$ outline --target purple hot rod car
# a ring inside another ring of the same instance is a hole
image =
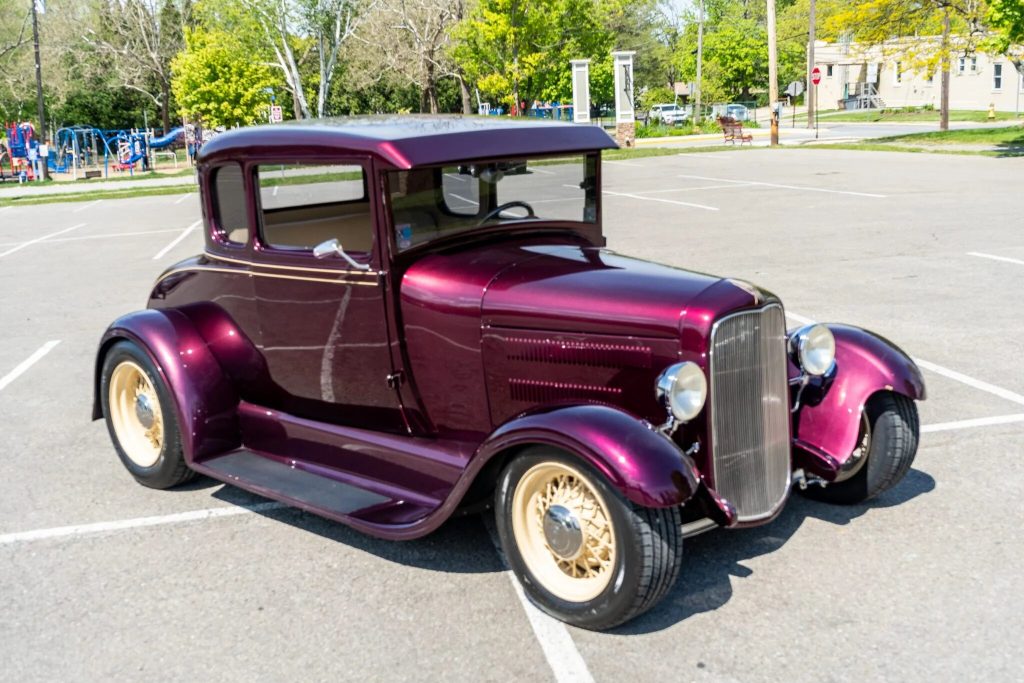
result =
[[[205,146],[198,160],[206,250],[159,275],[146,309],[117,319],[102,337],[96,363],[94,419],[104,418],[122,463],[141,484],[162,489],[180,484],[198,472],[388,539],[412,539],[431,532],[456,512],[492,506],[506,558],[532,600],[552,615],[585,628],[610,628],[650,608],[671,588],[679,571],[684,538],[715,527],[735,528],[766,523],[778,515],[793,487],[828,503],[858,503],[895,485],[911,466],[920,433],[915,402],[925,397],[922,375],[906,354],[876,334],[845,325],[811,325],[788,331],[778,298],[754,285],[629,258],[605,249],[601,217],[601,152],[615,146],[598,127],[471,118],[410,117],[344,120],[244,129],[224,134]]]

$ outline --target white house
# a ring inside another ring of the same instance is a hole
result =
[[[815,45],[815,61],[822,73],[818,96],[819,108],[824,109],[865,107],[905,107],[931,105],[938,109],[940,103],[941,73],[915,69],[899,55],[898,45],[894,44],[879,48],[865,48],[856,44],[828,43],[819,40]],[[950,110],[986,110],[993,104],[998,111],[1020,112],[1024,106],[1024,79],[1007,57],[976,52],[967,52],[954,57],[951,70]],[[938,38],[914,39],[935,42]]]

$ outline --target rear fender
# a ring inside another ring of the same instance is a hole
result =
[[[647,423],[616,408],[598,405],[580,405],[559,408],[518,417],[502,425],[480,446],[475,457],[484,462],[498,454],[519,447],[542,444],[566,451],[582,459],[596,469],[625,497],[636,504],[648,507],[669,507],[683,504],[696,493],[700,484],[700,474],[693,462],[668,438],[650,428]]]
[[[852,454],[858,439],[862,411],[870,397],[877,392],[890,391],[918,400],[924,400],[926,395],[924,380],[919,369],[910,357],[895,345],[874,333],[852,326],[829,324],[836,341],[836,364],[834,375],[819,384],[812,384],[803,393],[800,407],[793,419],[794,444],[798,463],[820,477],[832,482]]]
[[[106,354],[113,345],[122,340],[130,340],[137,344],[150,356],[170,391],[180,427],[185,458],[191,463],[240,445],[237,411],[238,396],[205,340],[185,313],[172,309],[155,310],[148,309],[123,316],[110,325],[101,340],[95,368],[93,420],[104,417],[100,397],[101,375]]]

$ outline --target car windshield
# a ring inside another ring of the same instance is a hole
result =
[[[521,158],[484,162],[472,162],[389,172],[387,176],[392,224],[398,249],[404,250],[437,238],[488,226],[533,220],[595,223],[597,214],[596,154],[549,158]]]

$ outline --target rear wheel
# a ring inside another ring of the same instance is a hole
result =
[[[865,407],[857,447],[854,452],[856,471],[844,480],[824,487],[812,486],[803,491],[803,495],[816,500],[836,504],[857,504],[876,496],[898,484],[909,470],[915,457],[919,439],[919,418],[914,400],[902,395],[886,392],[872,396]]]
[[[139,483],[149,487],[162,489],[171,487],[191,479],[195,473],[187,467],[184,459],[179,428],[170,393],[152,360],[139,346],[130,341],[120,341],[112,347],[105,358],[101,378],[100,393],[109,433],[122,463]]]
[[[598,474],[578,460],[553,449],[534,449],[513,460],[502,473],[496,493],[496,522],[500,538],[510,565],[533,602],[552,616],[582,628],[606,629],[624,622],[654,606],[675,583],[682,561],[681,515],[678,507],[658,509],[640,507],[623,498]]]

